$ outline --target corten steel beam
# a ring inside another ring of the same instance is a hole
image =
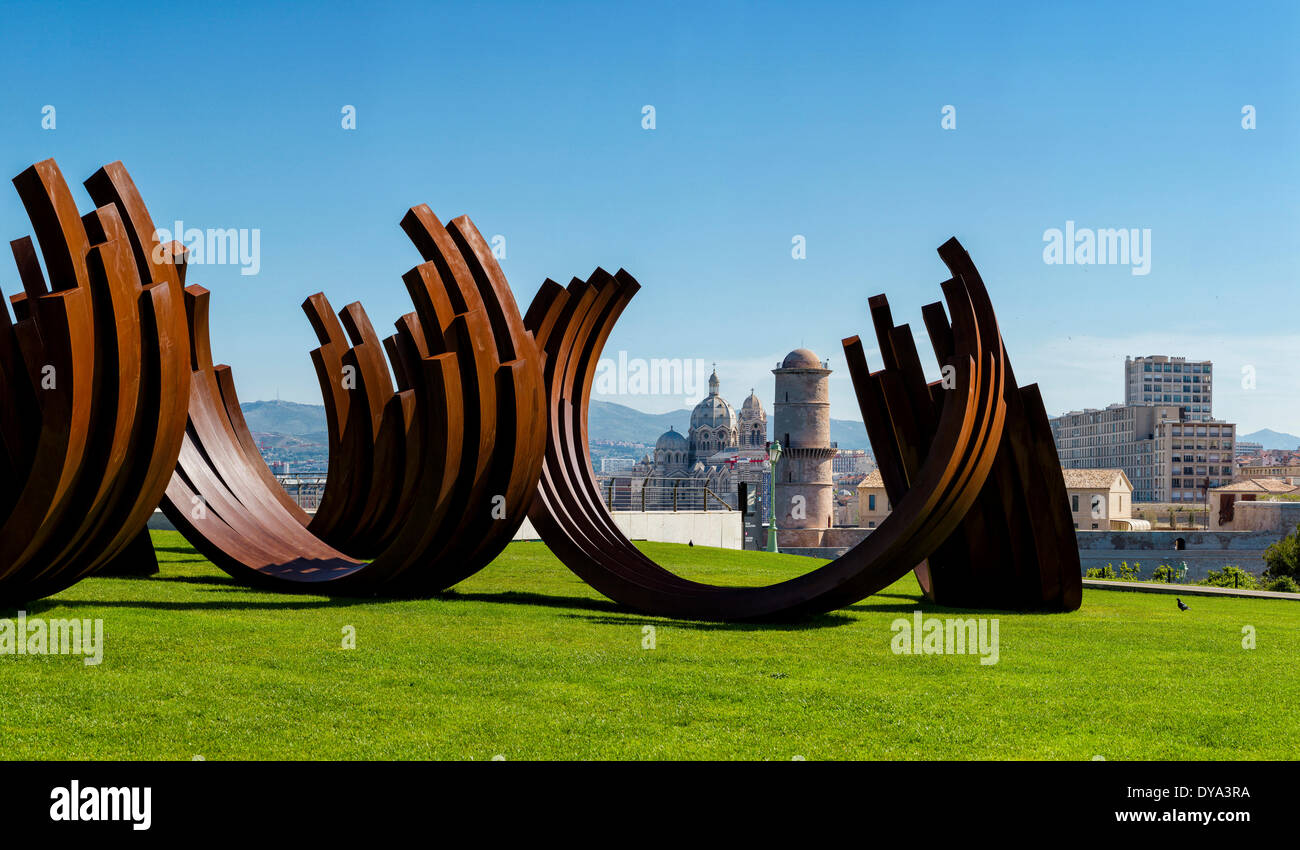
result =
[[[262,463],[242,415],[228,367],[213,365],[207,326],[208,292],[195,286],[186,289],[193,375],[185,446],[162,507],[198,550],[237,578],[263,586],[345,594],[425,595],[443,590],[485,566],[502,550],[526,517],[540,474],[546,437],[541,356],[490,249],[468,218],[457,218],[445,226],[424,206],[411,210],[401,223],[426,261],[404,276],[416,311],[396,322],[396,334],[381,342],[360,304],[351,304],[336,316],[323,294],[314,295],[302,305],[321,343],[312,355],[326,404],[331,457],[325,497],[315,517],[310,517],[288,498]],[[393,386],[385,353],[398,380]]]
[[[1078,553],[1059,464],[1037,386],[1017,388],[1009,362],[1006,389],[1007,419],[994,469],[979,498],[956,531],[916,571],[928,598],[949,606],[1010,608],[1020,610],[1076,610],[1082,598]],[[906,374],[904,386],[896,390],[890,405],[917,410],[924,407],[923,381],[916,372],[916,357],[909,329],[893,327],[882,295],[871,300],[884,358],[901,366]],[[871,425],[872,417],[866,417],[877,457],[886,459],[881,473],[891,502],[907,491],[906,483],[890,466],[899,451],[898,435]],[[941,305],[931,304],[922,309],[936,355],[941,360],[952,352],[952,335]],[[977,291],[985,291],[972,260],[956,240],[950,240],[938,252],[954,276],[980,282]],[[982,311],[981,334],[998,334],[990,305]],[[922,440],[927,439],[923,422],[916,429]]]
[[[643,611],[664,616],[734,620],[790,619],[828,611],[870,595],[915,569],[927,594],[949,605],[1074,611],[1079,605],[1080,571],[1059,464],[1036,387],[1017,389],[983,282],[962,247],[953,239],[939,250],[954,277],[942,285],[952,323],[939,303],[925,307],[924,316],[945,378],[927,384],[908,327],[895,327],[883,295],[869,302],[885,368],[871,373],[858,337],[845,340],[846,355],[867,427],[895,510],[883,524],[844,556],[803,576],[765,588],[718,587],[682,579],[647,559],[620,533],[602,504],[589,458],[587,412],[596,361],[617,319],[639,287],[625,271],[613,276],[598,269],[587,282],[576,279],[566,288],[547,280],[524,320],[546,352],[549,441],[537,499],[529,516],[544,540],[568,567],[608,597]]]
[[[108,565],[148,572],[154,565],[151,549],[137,546],[175,463],[184,426],[183,398],[188,392],[188,370],[181,368],[187,341],[176,267],[155,258],[171,256],[173,246],[160,246],[137,189],[120,163],[105,166],[85,183],[99,209],[82,217],[56,164],[49,159],[26,170],[13,180],[30,218],[49,276],[48,287],[31,239],[11,242],[24,291],[11,299],[18,321],[10,321],[7,309],[0,308],[0,472],[0,601],[19,602],[51,594]]]

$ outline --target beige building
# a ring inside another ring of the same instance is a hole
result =
[[[1284,480],[1272,478],[1244,478],[1211,490],[1208,497],[1209,507],[1210,530],[1235,530],[1234,525],[1237,503],[1248,502],[1267,500],[1277,496],[1300,495],[1300,486]]]
[[[1222,486],[1232,481],[1236,426],[1232,423],[1183,419],[1183,408],[1173,405],[1114,405],[1101,410],[1075,411],[1050,420],[1062,467],[1069,469],[1122,469],[1133,485],[1133,498],[1140,502],[1200,503],[1206,489]]]
[[[1121,469],[1089,469],[1083,470],[1065,469],[1063,473],[1075,528],[1081,530],[1149,530],[1150,525],[1146,520],[1132,519],[1133,487],[1126,474]],[[862,479],[858,486],[859,525],[866,528],[877,528],[889,514],[892,508],[887,497],[881,476],[878,469]]]
[[[857,502],[858,508],[857,526],[865,528],[877,528],[892,511],[883,483],[881,472],[877,468],[866,476],[857,484],[858,494]]]
[[[1064,469],[1063,474],[1075,530],[1150,530],[1149,521],[1132,519],[1133,486],[1122,469]]]

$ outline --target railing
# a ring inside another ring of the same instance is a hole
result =
[[[711,489],[706,482],[692,479],[642,478],[614,475],[597,475],[603,504],[611,511],[739,511],[738,492],[720,494]],[[311,511],[317,509],[324,493],[327,476],[322,474],[295,475],[289,474],[274,476],[286,492],[302,509]],[[765,505],[764,486],[750,482],[749,489],[752,509],[761,514]]]
[[[306,474],[300,475],[289,474],[274,476],[288,495],[304,510],[314,511],[318,508],[324,492],[327,476],[323,474]]]
[[[738,510],[738,492],[720,494],[710,489],[706,482],[692,479],[645,478],[611,475],[598,477],[602,502],[610,511],[705,511],[714,510],[731,511]]]

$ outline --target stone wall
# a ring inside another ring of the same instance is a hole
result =
[[[1186,562],[1189,580],[1203,579],[1209,571],[1231,564],[1256,574],[1264,570],[1263,551],[1283,536],[1281,531],[1211,532],[1193,530],[1132,532],[1086,531],[1076,532],[1082,569],[1099,568],[1109,563],[1118,571],[1120,562],[1140,563],[1143,576],[1149,577],[1156,567],[1165,564],[1181,568]],[[1181,540],[1182,549],[1176,548]]]
[[[1232,526],[1234,531],[1271,531],[1283,536],[1295,530],[1300,521],[1300,502],[1288,501],[1238,501],[1233,505],[1234,515]]]
[[[699,545],[741,550],[743,537],[742,517],[740,511],[616,511],[612,513],[616,525],[628,539]],[[526,520],[513,539],[517,541],[540,539],[531,523]]]

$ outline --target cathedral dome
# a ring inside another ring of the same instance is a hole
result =
[[[782,362],[781,368],[786,369],[800,369],[805,368],[822,369],[823,367],[821,362],[814,353],[807,349],[803,348],[799,348],[789,353]]]
[[[742,405],[742,412],[758,411],[762,410],[761,402],[752,389],[751,394],[746,398]]]
[[[709,380],[709,395],[695,406],[691,414],[690,429],[693,434],[699,428],[718,428],[735,429],[737,424],[736,414],[732,406],[719,395],[720,383],[715,369]]]
[[[681,434],[671,429],[659,437],[655,445],[655,451],[663,450],[684,451],[689,448],[689,444],[686,438]]]
[[[691,429],[702,427],[716,428],[718,427],[735,428],[737,423],[735,411],[729,403],[718,395],[711,395],[696,405],[691,416]]]

